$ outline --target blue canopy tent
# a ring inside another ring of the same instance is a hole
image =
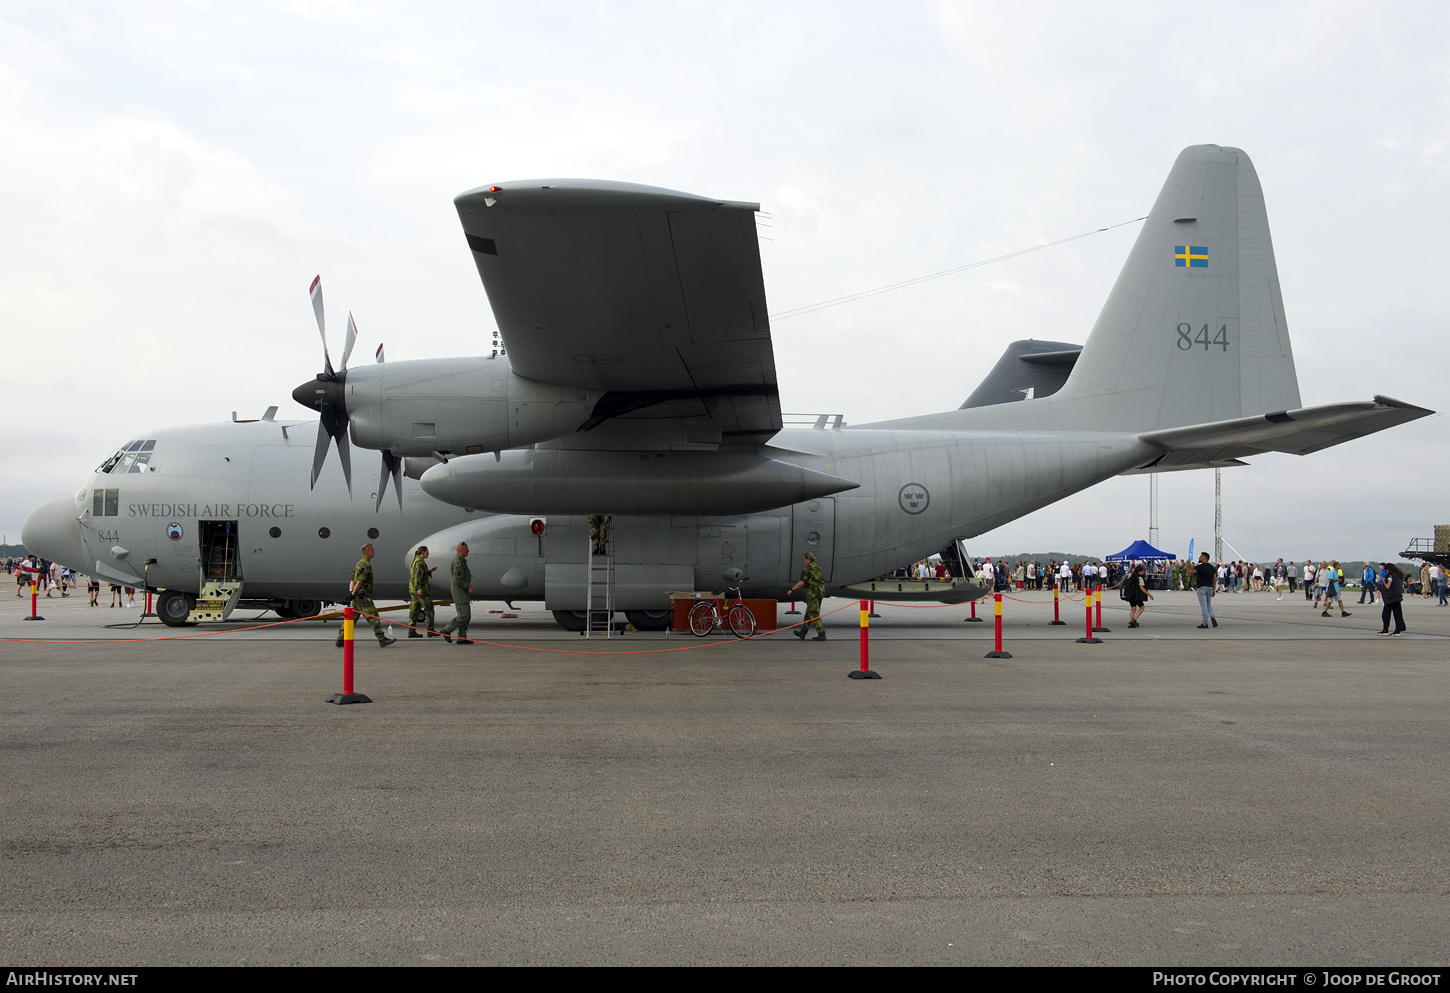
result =
[[[1105,557],[1105,561],[1123,562],[1136,561],[1163,562],[1161,574],[1157,569],[1149,569],[1148,584],[1150,589],[1167,589],[1169,585],[1169,577],[1166,562],[1176,560],[1176,555],[1159,550],[1143,540],[1137,540],[1122,551]]]
[[[1145,561],[1176,560],[1176,555],[1164,552],[1151,546],[1147,541],[1137,540],[1122,551],[1105,557],[1105,561]]]

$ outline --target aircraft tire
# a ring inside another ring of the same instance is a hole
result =
[[[631,610],[625,611],[626,618],[638,631],[664,631],[669,627],[672,611],[666,610]]]
[[[155,612],[165,625],[175,627],[186,626],[189,613],[195,606],[195,595],[173,590],[164,590],[155,600]]]
[[[554,610],[553,615],[557,623],[567,631],[576,632],[581,632],[585,630],[585,611]]]
[[[286,608],[289,612],[289,616],[293,618],[306,618],[315,616],[322,611],[322,604],[319,600],[311,599],[295,599],[287,601]]]

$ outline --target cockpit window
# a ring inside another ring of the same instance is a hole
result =
[[[101,474],[141,473],[145,471],[157,442],[153,439],[133,441],[124,446],[103,463],[96,471]]]

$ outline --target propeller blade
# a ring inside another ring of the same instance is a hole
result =
[[[330,441],[330,437],[326,424],[326,419],[320,420],[312,467],[310,489],[315,489],[316,482],[324,465]]]
[[[384,347],[382,343],[380,343],[375,353],[375,359],[376,363],[380,364],[384,362]]]
[[[325,328],[323,296],[320,281],[320,274],[314,278],[309,291],[319,330],[320,337],[323,345],[326,371],[329,377],[334,373],[327,347]]]
[[[400,511],[402,511],[403,501],[401,486],[402,468],[402,461],[400,457],[396,456],[389,450],[383,450],[382,455],[382,468],[378,494],[375,506],[375,511],[379,510],[387,489],[390,477],[396,492]]]
[[[348,438],[348,425],[336,407],[324,400],[321,404],[321,416],[317,446],[314,456],[313,475],[313,487],[325,461],[328,439],[335,441],[349,494],[351,496],[351,479],[350,448]]]
[[[352,494],[351,481],[350,448],[346,422],[342,422],[340,434],[335,436],[339,456],[350,498]]]
[[[357,332],[353,316],[349,311],[347,330],[345,340],[345,346],[339,371],[345,371],[347,367],[349,358],[354,346],[357,336]]]

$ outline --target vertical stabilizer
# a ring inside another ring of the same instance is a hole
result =
[[[1151,430],[1217,421],[1298,408],[1300,399],[1262,190],[1250,158],[1239,149],[1200,144],[1181,152],[1065,385],[1053,399],[1076,425],[1112,430]]]

